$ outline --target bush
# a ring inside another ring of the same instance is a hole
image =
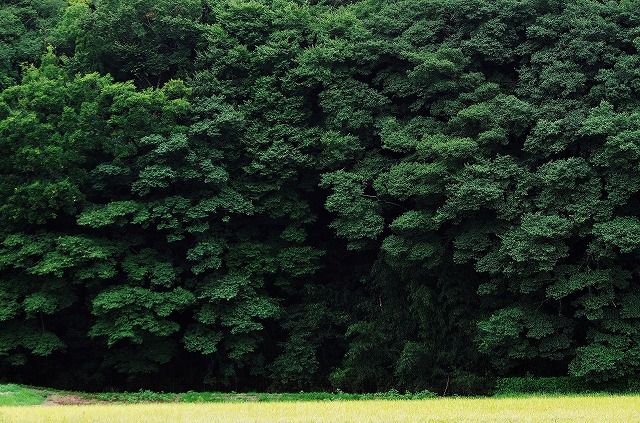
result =
[[[520,394],[559,394],[576,393],[599,392],[636,392],[640,389],[640,384],[629,380],[620,380],[603,383],[597,383],[586,379],[582,377],[517,377],[501,378],[496,381],[495,394],[499,395]]]

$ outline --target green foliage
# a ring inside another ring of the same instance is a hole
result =
[[[57,30],[58,42],[73,53],[71,65],[77,69],[95,69],[110,73],[117,79],[121,80],[133,78],[139,83],[147,86],[158,86],[173,77],[186,74],[195,56],[195,50],[207,35],[208,30],[198,27],[207,7],[199,0],[182,1],[179,5],[169,1],[154,1],[140,0],[132,1],[110,0],[101,0],[93,2],[80,1],[72,2],[68,8]]]
[[[469,393],[487,392],[492,378],[524,375],[581,378],[592,383],[621,383],[640,369],[640,298],[636,293],[640,241],[638,161],[640,157],[638,11],[626,2],[563,2],[499,0],[300,1],[288,0],[155,0],[13,1],[0,6],[0,341],[0,372],[32,382],[48,376],[60,386],[190,388],[311,390],[332,387],[352,391],[406,390]]]
[[[517,377],[501,378],[496,381],[496,386],[495,391],[497,395],[530,394],[554,394],[590,392],[592,389],[584,378],[562,376],[564,377]]]
[[[63,12],[66,2],[62,0],[12,0],[4,2],[0,6],[0,89],[5,89],[20,80],[21,67],[38,62],[43,51],[52,40],[52,33]]]

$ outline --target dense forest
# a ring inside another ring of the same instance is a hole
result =
[[[474,393],[488,390],[499,376],[570,376],[595,384],[629,380],[640,372],[640,4],[633,0],[1,0],[0,15],[0,378],[12,381],[84,389],[343,390],[361,392],[387,390]]]

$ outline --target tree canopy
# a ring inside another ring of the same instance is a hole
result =
[[[630,380],[640,369],[640,139],[640,9],[637,1],[399,0],[320,1],[284,0],[9,0],[0,5],[0,372],[13,380],[75,388],[250,389],[435,390],[462,393],[484,392],[501,376],[573,376],[595,384]]]

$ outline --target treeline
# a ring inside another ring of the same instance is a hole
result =
[[[88,389],[165,389],[299,390],[484,392],[503,376],[573,376],[598,385],[634,378],[640,369],[640,6],[637,1],[467,0],[69,0],[3,0],[0,13],[0,378],[18,382]]]

